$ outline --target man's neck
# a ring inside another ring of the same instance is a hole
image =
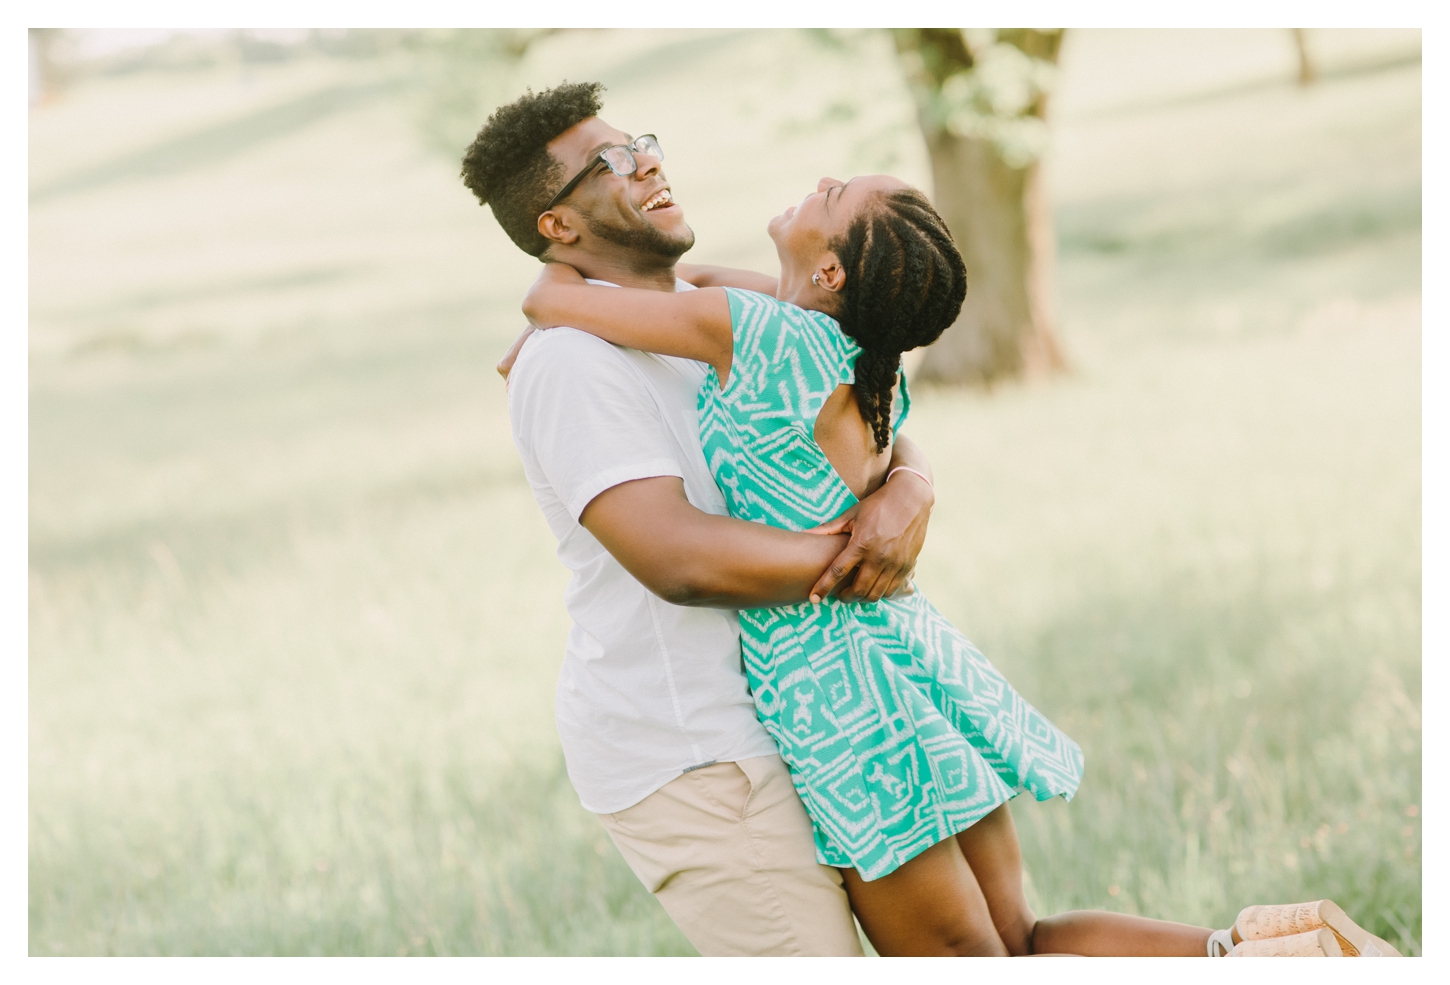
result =
[[[627,261],[635,258],[616,258],[561,250],[553,259],[572,265],[583,276],[590,279],[606,281],[623,287],[674,292],[676,285],[675,261],[663,261],[660,265],[642,266]]]

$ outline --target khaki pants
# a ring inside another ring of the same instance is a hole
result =
[[[862,949],[839,871],[816,863],[811,826],[785,766],[777,755],[709,766],[683,774],[636,805],[612,815],[598,815],[626,861],[702,955],[862,956]]]

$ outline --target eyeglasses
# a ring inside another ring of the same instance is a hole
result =
[[[645,134],[634,140],[632,147],[627,145],[616,145],[606,148],[598,154],[597,158],[577,174],[553,197],[544,210],[548,211],[569,195],[580,182],[596,171],[601,163],[607,165],[617,176],[633,175],[638,169],[635,153],[647,154],[662,162],[665,157],[654,134]]]

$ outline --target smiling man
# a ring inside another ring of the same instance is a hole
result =
[[[772,740],[757,719],[741,664],[735,609],[794,603],[837,588],[844,598],[878,598],[915,566],[933,500],[929,483],[891,482],[857,506],[851,535],[796,533],[730,518],[701,452],[695,396],[706,374],[702,363],[616,347],[585,333],[561,328],[524,337],[499,366],[508,380],[512,433],[534,496],[558,541],[558,555],[572,575],[564,600],[573,622],[556,692],[556,722],[570,778],[585,808],[598,815],[626,861],[703,955],[859,955],[861,950],[839,871],[816,863],[811,825]],[[542,260],[568,263],[595,282],[665,291],[688,290],[721,279],[770,293],[776,282],[765,275],[676,264],[695,241],[661,167],[664,153],[654,135],[633,137],[598,119],[600,84],[564,84],[497,109],[463,157],[463,179],[519,248]],[[907,439],[899,438],[891,462],[927,472],[930,466]]]

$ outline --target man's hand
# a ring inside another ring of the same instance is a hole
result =
[[[920,477],[909,472],[899,472],[880,489],[832,521],[809,532],[825,534],[850,533],[848,546],[828,567],[810,591],[811,601],[818,602],[834,592],[844,601],[875,601],[896,594],[908,583],[924,541],[934,498],[934,488]],[[924,472],[929,467],[917,448],[900,437],[890,467],[905,464]]]

